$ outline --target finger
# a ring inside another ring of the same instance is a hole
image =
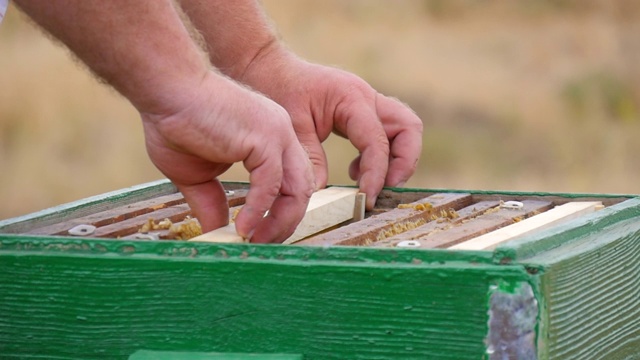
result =
[[[383,125],[385,132],[390,140],[391,146],[390,150],[389,167],[385,183],[388,186],[403,186],[406,181],[416,172],[417,165],[422,149],[422,142],[423,124],[419,117],[408,107],[397,100],[377,94],[376,103],[376,111]]]
[[[302,146],[305,151],[313,169],[316,188],[315,191],[326,187],[328,180],[328,165],[326,155],[320,141],[315,134],[298,134],[298,138]]]
[[[229,210],[226,195],[220,182],[216,179],[202,183],[190,185],[176,184],[179,190],[184,196],[192,211],[200,223],[204,233],[218,228],[228,224],[229,216]]]
[[[359,178],[360,174],[360,167],[361,155],[358,155],[357,157],[352,160],[349,166],[349,175],[351,179],[355,181]]]
[[[324,139],[321,139],[319,134],[316,130],[314,119],[308,111],[290,110],[293,127],[298,140],[301,144],[313,166],[313,171],[315,176],[316,190],[326,187],[328,179],[328,164],[325,152],[321,143]]]
[[[299,144],[293,143],[283,154],[283,178],[279,196],[275,200],[267,216],[258,225],[251,241],[258,243],[281,242],[287,239],[293,232],[304,216],[311,196],[315,189],[313,170],[310,162]]]
[[[282,179],[282,169],[281,158],[277,151],[267,151],[268,144],[265,144],[261,151],[254,149],[249,156],[244,162],[245,167],[250,173],[250,188],[247,194],[245,204],[236,218],[236,229],[239,235],[246,239],[251,239],[255,231],[258,224],[263,218],[266,212],[270,209],[280,190]]]
[[[360,151],[360,159],[357,167],[351,165],[350,173],[357,175],[359,188],[367,194],[366,208],[370,210],[374,207],[377,196],[384,186],[389,160],[389,142],[376,113],[369,102],[363,100],[345,107],[342,113],[336,112],[344,121],[338,121],[337,130],[347,135],[350,141]]]

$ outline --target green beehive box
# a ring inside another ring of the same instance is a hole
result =
[[[640,359],[640,199],[633,196],[407,189],[386,189],[376,211],[367,215],[372,219],[404,202],[412,202],[434,194],[469,194],[467,207],[479,206],[481,201],[548,201],[555,206],[572,201],[602,201],[604,209],[527,234],[485,250],[419,249],[401,247],[216,244],[169,240],[115,239],[42,234],[38,230],[76,219],[98,219],[96,213],[125,211],[128,215],[112,216],[121,224],[155,214],[135,212],[140,203],[161,197],[177,197],[175,188],[168,181],[159,181],[0,222],[0,358],[7,359],[444,359]],[[174,209],[187,206],[177,201],[162,205]],[[233,183],[224,186],[238,190],[248,185]],[[167,212],[162,206],[148,205],[148,209]],[[116,226],[103,221],[98,228]]]

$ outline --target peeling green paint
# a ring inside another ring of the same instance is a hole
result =
[[[489,263],[471,263],[463,260],[427,262],[386,262],[391,252],[377,251],[365,257],[366,261],[351,261],[354,248],[319,260],[304,260],[295,258],[215,256],[181,257],[136,251],[129,254],[4,250],[0,252],[0,282],[4,290],[0,295],[0,351],[9,358],[47,355],[68,359],[125,358],[141,348],[162,351],[303,354],[305,359],[479,359],[485,354],[484,339],[487,333],[487,288],[498,281],[525,282],[530,278],[521,266],[499,266]],[[277,246],[261,248],[267,252],[276,252]]]
[[[516,359],[521,360],[537,360],[536,343],[536,332],[539,316],[538,304],[531,286],[525,282],[513,282],[501,281],[489,288],[489,311],[488,334],[485,340],[487,347],[486,351],[490,360]]]

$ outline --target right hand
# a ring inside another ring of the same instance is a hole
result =
[[[210,71],[192,96],[179,95],[172,102],[180,105],[168,113],[158,114],[142,113],[147,150],[152,161],[180,190],[201,224],[204,233],[228,224],[228,206],[224,190],[217,177],[228,169],[233,163],[241,161],[250,173],[250,189],[244,206],[235,221],[238,234],[255,242],[281,242],[291,235],[304,215],[309,199],[315,188],[313,170],[307,155],[297,139],[288,114],[281,106],[263,96],[251,91],[220,75]]]

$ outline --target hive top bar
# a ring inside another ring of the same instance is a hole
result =
[[[516,236],[504,236],[515,227],[523,228],[526,224],[540,223],[544,218],[549,227],[585,214],[579,212],[567,218],[560,209],[579,206],[588,201],[590,210],[626,201],[630,196],[530,193],[413,189],[386,189],[382,192],[374,209],[362,215],[355,215],[357,189],[353,187],[337,187],[333,186],[314,194],[306,215],[291,240],[284,243],[293,243],[297,246],[318,246],[323,247],[346,246],[385,248],[450,249],[455,250],[491,248]],[[196,240],[201,231],[197,220],[192,218],[190,208],[172,184],[165,180],[134,187],[46,210],[23,217],[0,222],[0,232],[5,232],[43,236],[54,236],[100,238],[118,240]],[[248,188],[247,183],[225,183],[231,223],[244,203]],[[480,246],[487,238],[495,239],[490,245]],[[232,228],[228,233],[233,237],[235,233]],[[224,238],[221,242],[235,242]],[[80,228],[82,232],[73,231]]]

